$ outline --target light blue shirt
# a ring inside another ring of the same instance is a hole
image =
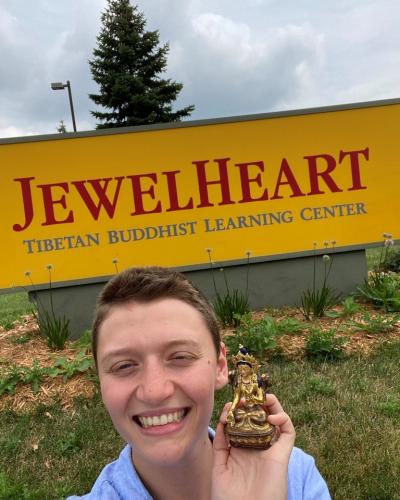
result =
[[[92,488],[91,492],[83,496],[71,496],[66,500],[132,500],[152,500],[151,496],[143,484],[132,463],[132,448],[128,444],[122,451],[118,459],[104,467]],[[326,484],[319,472],[312,457],[298,448],[294,448],[289,462],[288,475],[288,500],[330,500],[331,498]],[[215,434],[210,428],[210,435]]]

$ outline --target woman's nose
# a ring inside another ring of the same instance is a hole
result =
[[[169,398],[174,392],[174,385],[168,374],[168,372],[160,363],[154,364],[154,363],[143,367],[138,386],[136,390],[136,397],[140,400],[152,404],[157,404],[162,402]]]

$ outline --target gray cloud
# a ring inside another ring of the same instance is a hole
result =
[[[191,50],[185,49],[184,65],[192,79],[190,98],[197,99],[198,112],[214,116],[222,114],[252,113],[276,108],[290,96],[299,93],[311,77],[314,67],[320,65],[323,52],[323,37],[306,26],[287,26],[279,28],[272,34],[254,34],[247,24],[234,22],[228,18],[208,12],[192,19],[192,36]],[[212,111],[209,102],[218,103]]]
[[[176,106],[195,104],[196,108],[193,118],[203,118],[376,99],[397,96],[400,82],[400,31],[397,26],[400,15],[400,2],[396,0],[339,0],[328,2],[308,0],[139,0],[139,6],[148,20],[148,29],[159,29],[161,41],[170,43],[168,76],[185,84]],[[71,81],[79,130],[94,128],[95,124],[90,112],[94,107],[87,95],[95,89],[88,65],[100,26],[100,14],[107,0],[85,0],[66,2],[43,0],[28,3],[24,0],[2,0],[0,7],[0,53],[2,64],[0,75],[0,137],[54,132],[60,119],[64,119],[70,131],[71,125],[67,92],[50,90],[50,81]]]

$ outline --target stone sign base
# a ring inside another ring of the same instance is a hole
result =
[[[219,268],[214,268],[214,276],[218,292],[222,295],[226,290],[224,273],[231,291],[238,289],[245,291],[248,271],[248,286],[249,304],[252,309],[261,310],[265,307],[298,306],[301,301],[301,294],[313,285],[313,275],[314,263],[316,268],[317,286],[321,284],[324,274],[324,264],[321,254],[314,258],[313,256],[254,263],[247,265],[235,265],[224,267],[224,271],[220,272]],[[53,288],[51,292],[54,310],[56,315],[64,315],[70,319],[70,326],[72,333],[72,338],[77,338],[86,330],[91,328],[92,315],[97,297],[105,282]],[[330,255],[334,260],[327,284],[343,297],[355,291],[367,276],[367,267],[364,249],[355,251],[339,252]],[[210,268],[183,272],[184,274],[212,300],[215,296],[213,281]],[[45,307],[50,309],[50,293],[48,289],[29,292],[30,301],[38,301]]]

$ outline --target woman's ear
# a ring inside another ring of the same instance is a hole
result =
[[[228,382],[228,368],[226,354],[226,349],[225,345],[222,341],[220,344],[220,351],[217,362],[217,368],[215,388],[220,389],[225,386]]]

